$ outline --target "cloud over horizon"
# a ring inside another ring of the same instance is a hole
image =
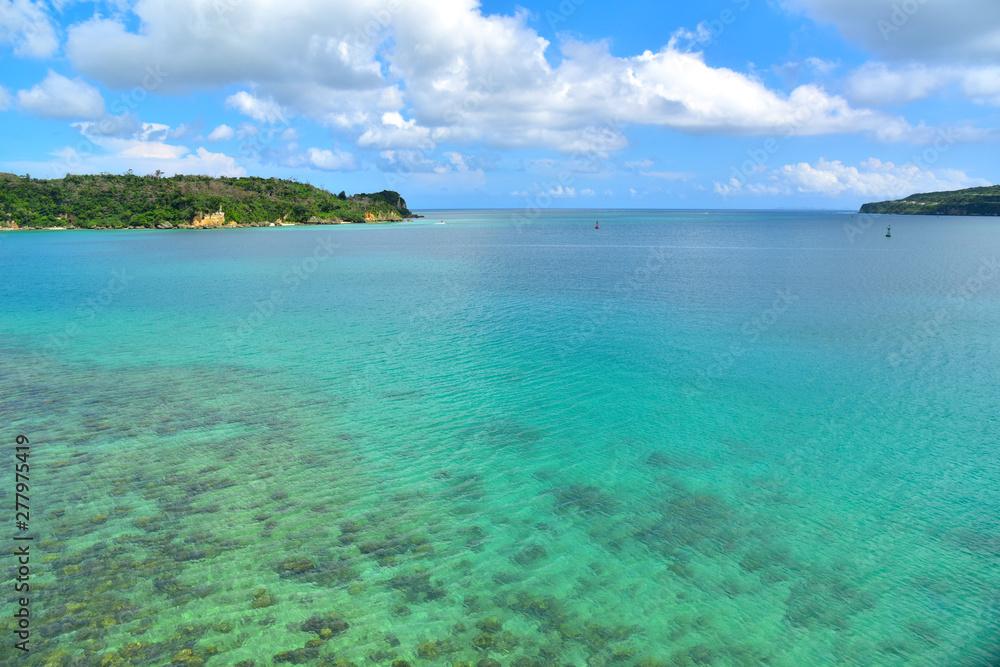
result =
[[[724,179],[730,165],[767,138],[780,138],[789,168],[780,183],[757,184],[763,191],[796,196],[863,196],[862,180],[885,181],[889,175],[862,167],[860,148],[889,164],[904,164],[909,147],[931,146],[944,131],[959,145],[994,143],[1000,132],[988,110],[1000,106],[1000,23],[988,20],[1000,11],[984,0],[956,0],[947,11],[934,3],[915,0],[898,13],[893,2],[861,0],[784,0],[756,11],[798,24],[802,34],[831,25],[846,43],[837,47],[804,43],[779,51],[760,41],[744,56],[737,32],[749,28],[750,14],[736,16],[731,32],[720,32],[682,7],[659,11],[659,16],[688,15],[662,27],[660,44],[641,46],[628,35],[587,31],[576,19],[614,9],[582,4],[557,30],[546,30],[545,6],[515,7],[508,13],[486,13],[477,0],[303,0],[291,7],[262,0],[136,0],[87,17],[79,6],[72,21],[62,19],[68,8],[25,0],[0,0],[0,46],[19,59],[53,59],[43,80],[0,75],[0,106],[41,119],[95,122],[85,133],[110,157],[206,164],[232,172],[234,167],[210,156],[223,155],[250,171],[312,170],[312,174],[379,174],[443,193],[455,191],[445,177],[466,188],[489,188],[496,198],[534,188],[517,164],[553,159],[579,182],[539,190],[560,193],[633,193],[637,199],[669,192],[751,194],[751,183],[738,188]],[[919,105],[950,103],[956,95],[966,101],[961,115],[925,112]],[[711,146],[711,163],[696,148],[679,161],[670,146]],[[138,135],[152,124],[169,128],[160,141]],[[854,163],[861,169],[854,180],[830,166]],[[233,154],[199,152],[195,140],[209,142]],[[493,152],[489,168],[475,162],[484,152]],[[140,142],[127,150],[111,139]]]
[[[757,178],[747,181],[732,179],[726,183],[715,182],[715,191],[724,196],[740,195],[815,194],[825,197],[836,197],[846,194],[869,199],[897,199],[919,192],[942,191],[989,185],[984,179],[973,178],[961,171],[952,169],[933,169],[913,163],[899,165],[874,158],[862,161],[858,166],[845,165],[840,161],[821,158],[814,163],[787,164],[773,170],[763,170]]]

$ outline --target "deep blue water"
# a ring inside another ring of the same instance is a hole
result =
[[[275,655],[309,664],[473,664],[490,657],[505,665],[988,665],[1000,661],[1000,443],[999,225],[990,218],[874,217],[875,223],[840,212],[549,211],[531,218],[508,211],[431,211],[418,221],[398,224],[183,231],[39,231],[0,235],[0,338],[6,439],[23,432],[32,440],[33,651],[23,664],[271,664]],[[0,659],[17,655],[6,641]]]

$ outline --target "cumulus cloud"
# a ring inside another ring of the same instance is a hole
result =
[[[167,125],[141,122],[131,134],[125,130],[130,118],[119,119],[116,135],[111,135],[101,125],[105,120],[75,123],[71,124],[89,141],[66,147],[52,153],[53,162],[30,164],[31,171],[59,177],[66,173],[121,173],[130,169],[139,174],[152,174],[159,170],[168,174],[201,174],[215,176],[243,176],[247,171],[234,158],[223,153],[210,152],[201,146],[193,150],[185,146],[168,143],[168,138],[176,132]]]
[[[571,198],[576,196],[576,190],[574,187],[566,186],[565,187],[561,184],[555,184],[544,187],[537,183],[534,183],[534,188],[544,194],[552,197]]]
[[[28,90],[20,90],[17,95],[18,103],[21,108],[31,114],[40,117],[62,119],[93,119],[102,116],[105,111],[105,105],[99,90],[79,78],[71,80],[49,69],[46,79]]]
[[[264,83],[310,80],[317,84],[346,90],[371,87],[379,82],[379,65],[372,56],[379,42],[370,38],[359,39],[354,28],[364,26],[385,3],[372,0],[340,1],[310,0],[292,3],[276,3],[265,0],[244,0],[238,4],[209,0],[145,0],[132,5],[133,18],[123,15],[112,18],[97,17],[69,28],[65,52],[78,69],[115,87],[130,88],[139,84],[148,65],[161,64],[169,74],[163,84],[166,89],[212,88],[248,80]],[[129,27],[133,22],[140,27],[134,33]]]
[[[873,158],[863,161],[857,166],[846,165],[838,160],[821,159],[812,164],[804,162],[786,165],[770,172],[762,180],[747,182],[735,178],[726,183],[714,182],[715,193],[727,196],[743,194],[758,195],[777,195],[806,194],[832,197],[851,196],[870,198],[900,198],[916,192],[951,190],[990,184],[985,180],[968,176],[964,171],[953,169],[935,169],[916,163],[898,165]]]
[[[694,133],[763,134],[767,133],[814,134],[837,132],[878,131],[889,120],[881,113],[851,108],[847,101],[816,86],[800,86],[786,96],[771,90],[757,79],[726,68],[712,68],[704,62],[702,54],[681,51],[671,46],[630,57],[613,57],[605,43],[566,42],[561,48],[563,59],[555,69],[546,60],[547,42],[514,18],[466,16],[468,33],[480,35],[477,45],[468,45],[467,40],[439,39],[430,48],[416,35],[398,38],[398,53],[393,56],[393,69],[406,79],[420,123],[433,128],[433,139],[482,139],[507,147],[541,145],[565,152],[605,154],[625,146],[622,130],[630,123],[652,125]]]
[[[193,154],[185,155],[181,160],[177,160],[172,163],[164,163],[164,166],[173,167],[176,173],[183,173],[204,174],[233,177],[246,175],[246,170],[237,164],[235,158],[223,153],[213,153],[200,146]]]
[[[700,53],[682,50],[674,39],[659,51],[621,57],[612,55],[606,43],[564,42],[553,59],[549,42],[528,25],[528,14],[484,15],[477,0],[413,0],[404,3],[381,0],[303,0],[291,7],[262,0],[243,0],[238,11],[222,11],[214,0],[145,0],[120,18],[96,18],[69,28],[66,51],[76,69],[113,87],[137,86],[150,66],[162,68],[163,91],[252,83],[252,87],[228,97],[227,105],[260,123],[280,123],[291,114],[307,116],[338,130],[354,132],[360,147],[384,150],[430,149],[444,142],[477,143],[504,148],[545,147],[566,153],[604,157],[627,146],[624,130],[630,124],[650,125],[691,133],[752,134],[816,134],[868,132],[879,138],[906,140],[906,120],[859,108],[815,85],[797,87],[787,94],[770,89],[753,75],[707,65]],[[817,71],[829,70],[832,64],[817,60],[809,65]]]
[[[72,124],[75,128],[97,146],[116,156],[126,158],[161,159],[179,158],[190,152],[188,147],[166,143],[170,130],[168,125],[157,123],[141,123],[133,117],[121,117],[109,116],[95,122],[82,122]]]
[[[916,164],[897,165],[872,158],[861,163],[859,167],[843,165],[840,161],[830,161],[820,160],[814,164],[801,163],[783,166],[779,171],[779,180],[783,180],[797,192],[814,193],[829,196],[848,194],[870,197],[900,197],[918,191],[952,190],[979,185],[988,185],[988,181],[971,178],[961,171],[952,169],[933,170]]]
[[[205,174],[233,176],[245,174],[245,170],[237,165],[235,159],[222,153],[214,153],[200,147],[193,151],[187,146],[168,143],[176,133],[170,126],[159,123],[140,123],[132,116],[120,117],[110,116],[97,121],[73,123],[73,126],[97,148],[104,150],[104,155],[96,151],[81,158],[96,169],[100,165],[125,165],[122,169],[100,169],[111,171],[118,171],[131,168],[137,173],[153,173],[158,169],[167,173]]]
[[[382,115],[380,126],[368,128],[358,140],[358,145],[362,147],[389,148],[432,148],[435,144],[431,137],[431,132],[430,128],[418,126],[415,119],[404,120],[399,112],[387,112]]]
[[[239,112],[260,122],[274,123],[285,122],[285,116],[280,105],[269,99],[260,99],[246,91],[241,91],[226,98],[226,106],[233,108]]]
[[[13,46],[14,53],[19,56],[27,56],[37,58],[45,58],[54,54],[58,48],[59,43],[43,2],[35,2],[31,0],[0,0],[0,45],[9,44]]]
[[[232,139],[235,135],[234,129],[225,124],[221,124],[212,130],[206,138],[210,141],[227,141]]]
[[[319,169],[331,171],[350,171],[356,168],[354,156],[350,153],[337,149],[333,151],[325,149],[311,148],[307,151],[307,158],[310,165]]]

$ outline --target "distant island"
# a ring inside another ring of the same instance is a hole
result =
[[[238,178],[179,175],[164,178],[158,171],[156,175],[140,176],[128,172],[123,175],[68,175],[64,178],[44,180],[0,172],[0,229],[32,229],[203,228],[268,226],[292,224],[331,224],[399,221],[417,216],[407,209],[405,201],[397,192],[385,190],[377,193],[346,195],[345,191],[337,195],[305,183],[274,178],[246,177]]]
[[[880,214],[979,216],[993,216],[1000,215],[1000,185],[995,185],[950,191],[913,194],[903,199],[864,204],[860,209],[860,213]]]

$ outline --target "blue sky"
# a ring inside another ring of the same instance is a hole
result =
[[[995,158],[1000,129],[1000,4],[993,0],[720,0],[681,2],[402,0],[116,0],[104,2],[0,0],[0,170],[52,179],[71,173],[187,173],[292,177],[338,192],[398,190],[413,208],[856,208],[863,202],[1000,182],[1000,164]]]

